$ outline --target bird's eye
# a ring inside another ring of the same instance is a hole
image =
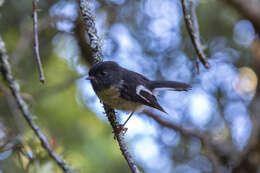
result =
[[[104,76],[108,75],[107,74],[107,72],[105,71],[101,71],[101,75]]]

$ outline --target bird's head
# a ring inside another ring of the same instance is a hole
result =
[[[116,85],[120,82],[120,66],[116,63],[112,61],[103,61],[105,62],[100,62],[95,64],[91,67],[89,71],[89,75],[86,79],[91,81],[91,83],[94,89],[95,90],[97,91],[110,88],[111,86]]]

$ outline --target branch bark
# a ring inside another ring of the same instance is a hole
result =
[[[89,43],[92,50],[92,56],[94,60],[94,61],[91,65],[95,64],[94,63],[103,61],[103,56],[101,48],[100,40],[97,34],[97,31],[95,25],[95,18],[92,14],[88,4],[87,0],[80,0],[80,4],[81,14],[85,23],[85,29],[89,38]]]
[[[33,119],[33,116],[29,110],[27,105],[24,101],[19,90],[19,85],[15,80],[11,73],[11,67],[8,61],[8,55],[3,41],[1,35],[0,37],[0,69],[3,76],[3,77],[7,83],[18,106],[23,116],[27,122],[30,127],[41,142],[42,147],[47,151],[50,157],[54,159],[54,160],[63,171],[67,173],[73,173],[72,169],[71,168],[68,164],[66,164],[64,160],[53,151],[46,137],[37,125]]]
[[[96,31],[94,16],[93,16],[88,3],[87,0],[79,0],[80,7],[82,16],[85,23],[85,28],[87,35],[88,35],[91,49],[92,58],[86,58],[88,59],[92,59],[93,57],[94,61],[92,62],[88,62],[92,65],[97,62],[99,62],[103,61],[103,56],[102,52],[99,38],[97,34],[97,29]],[[122,135],[115,133],[118,129],[119,125],[114,109],[113,109],[107,105],[104,104],[104,107],[106,115],[113,129],[113,131],[115,135],[115,139],[116,139],[118,143],[123,156],[127,162],[129,167],[133,173],[140,173],[140,172],[133,158],[128,151],[127,146]]]

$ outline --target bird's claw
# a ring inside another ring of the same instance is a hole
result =
[[[122,132],[122,135],[126,135],[125,134],[128,129],[129,128],[125,128],[123,125],[119,125],[115,131],[114,132],[114,139],[116,139],[116,136],[121,134]]]

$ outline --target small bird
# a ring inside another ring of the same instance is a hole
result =
[[[123,123],[122,128],[124,126],[133,114],[135,112],[141,109],[144,105],[152,107],[161,111],[167,113],[157,101],[156,96],[156,91],[164,90],[187,91],[192,87],[189,85],[184,83],[172,81],[168,81],[150,80],[142,75],[133,71],[128,70],[120,66],[116,62],[110,61],[105,61],[94,64],[89,71],[89,75],[86,79],[91,81],[92,86],[96,94],[102,102],[116,109],[121,110],[127,111],[131,112],[127,120]]]

